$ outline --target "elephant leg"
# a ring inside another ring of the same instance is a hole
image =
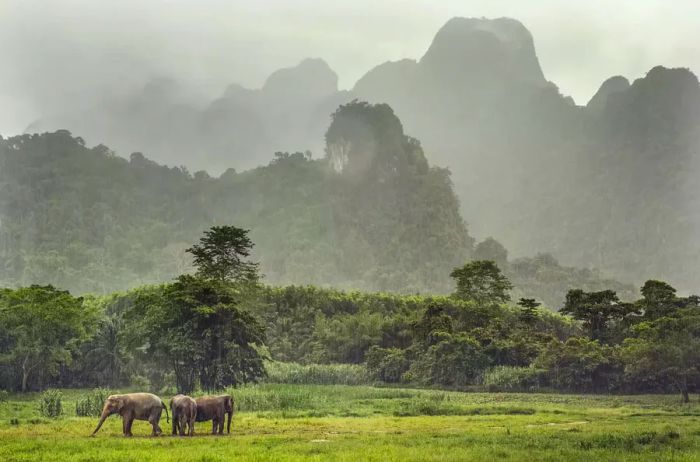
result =
[[[172,423],[172,434],[174,437],[177,433],[178,425],[178,415],[175,413],[173,413],[172,417],[171,415]]]
[[[194,419],[190,419],[189,424],[188,422],[189,431],[189,435],[191,438],[194,434]]]
[[[157,435],[159,435],[163,433],[161,427],[160,428],[159,423],[162,413],[162,407],[157,407],[159,408],[155,409],[153,415],[155,423],[155,428]]]
[[[149,419],[149,421],[152,426],[152,436],[156,436],[161,435],[162,431],[158,424],[159,419],[159,415],[153,415],[153,413]]]
[[[129,437],[133,436],[132,432],[132,428],[134,417],[130,414],[126,419],[126,432],[125,436]]]
[[[126,416],[123,416],[122,419],[122,427],[123,435],[126,436],[128,432],[127,431],[127,420]]]
[[[218,421],[218,434],[221,435],[223,434],[224,425],[224,421],[225,419],[222,415],[221,417]]]
[[[216,434],[217,428],[217,420],[215,416],[212,420],[212,434]]]

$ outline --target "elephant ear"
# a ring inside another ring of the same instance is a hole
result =
[[[117,407],[120,411],[122,409],[127,405],[128,399],[126,396],[120,396],[116,398],[117,403]]]

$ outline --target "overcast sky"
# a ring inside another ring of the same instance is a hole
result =
[[[127,91],[154,77],[173,77],[198,96],[215,97],[231,82],[258,88],[269,73],[278,68],[292,66],[305,57],[323,57],[340,76],[340,87],[349,88],[368,70],[383,61],[419,57],[425,52],[438,28],[453,16],[478,17],[513,17],[523,22],[532,32],[544,74],[580,104],[585,104],[605,78],[619,73],[631,79],[639,77],[656,64],[700,70],[700,2],[691,0],[470,0],[354,0],[344,1],[268,0],[250,1],[196,0],[189,1],[139,0],[0,0],[0,135],[18,134],[37,117],[71,106],[78,109],[89,106],[110,93]]]

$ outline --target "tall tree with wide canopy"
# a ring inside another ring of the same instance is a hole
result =
[[[40,385],[37,379],[57,374],[59,366],[71,363],[72,356],[81,342],[87,339],[90,332],[94,329],[98,316],[94,308],[84,304],[82,299],[74,297],[68,292],[56,289],[51,286],[41,286],[36,285],[15,290],[5,289],[0,292],[0,332],[5,339],[0,346],[0,362],[14,369],[19,380],[18,387],[23,392]]]
[[[635,379],[669,379],[681,394],[684,403],[689,402],[689,390],[691,382],[700,376],[700,311],[697,307],[684,310],[673,317],[664,317],[651,321],[642,322],[632,329],[636,337],[626,339],[623,345],[622,354],[625,364],[625,372]]]
[[[249,231],[235,226],[214,226],[205,232],[199,242],[186,250],[194,256],[194,264],[197,269],[197,275],[204,278],[209,278],[219,281],[253,282],[258,280],[258,264],[247,260],[253,247],[253,243],[248,236]]]
[[[576,319],[582,321],[592,339],[603,341],[609,341],[609,330],[613,322],[619,322],[628,315],[636,311],[634,304],[621,302],[615,292],[611,290],[606,290],[594,292],[585,292],[579,289],[574,289],[567,293],[565,305],[559,312],[570,315]]]
[[[450,275],[455,280],[457,285],[455,295],[460,298],[473,301],[479,304],[492,304],[505,303],[510,300],[510,296],[509,292],[513,287],[507,277],[503,275],[494,261],[486,260],[479,260],[470,262],[459,268],[455,268]]]

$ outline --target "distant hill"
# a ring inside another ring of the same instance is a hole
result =
[[[94,143],[104,142],[120,152],[144,151],[160,162],[219,172],[229,167],[245,169],[266,163],[273,151],[312,151],[317,158],[325,156],[324,134],[335,108],[356,98],[374,103],[389,103],[409,132],[421,140],[431,163],[450,168],[462,214],[476,237],[495,236],[517,257],[545,253],[552,254],[565,265],[599,269],[620,279],[638,284],[650,277],[668,280],[681,289],[696,290],[700,283],[700,185],[700,89],[696,76],[686,69],[653,68],[647,75],[632,82],[619,75],[606,81],[587,105],[579,106],[548,80],[539,63],[532,35],[518,20],[504,18],[494,19],[452,18],[438,32],[423,57],[380,64],[362,77],[350,91],[338,91],[336,74],[320,59],[305,60],[295,67],[274,72],[260,89],[246,89],[233,84],[217,99],[197,107],[184,101],[174,81],[161,80],[148,83],[141,93],[108,101],[86,114],[68,113],[45,118],[29,127],[30,132],[68,128]]]
[[[401,123],[388,106],[356,103],[337,109],[327,134],[329,150],[343,149],[343,161],[332,168],[329,159],[313,160],[305,153],[277,153],[269,165],[240,173],[230,169],[216,179],[201,171],[190,175],[185,169],[163,167],[136,152],[126,161],[102,145],[90,148],[66,131],[0,139],[0,286],[50,283],[76,291],[110,292],[146,283],[166,281],[189,269],[189,259],[184,250],[212,224],[232,224],[251,229],[257,257],[269,283],[310,283],[338,287],[405,292],[447,292],[453,287],[448,273],[467,259],[474,244],[460,215],[447,170],[428,165],[419,142],[404,135]]]
[[[327,157],[314,160],[306,153],[277,152],[269,165],[242,172],[229,169],[216,179],[201,171],[190,174],[186,169],[164,167],[135,152],[126,161],[101,144],[89,149],[82,140],[65,131],[0,139],[0,287],[48,283],[77,292],[109,293],[144,284],[167,281],[190,269],[190,257],[183,251],[213,224],[232,224],[250,229],[266,282],[277,284],[311,284],[344,288],[407,293],[450,293],[454,287],[448,273],[471,258],[495,259],[517,286],[516,295],[535,296],[554,308],[559,307],[568,288],[617,289],[624,298],[632,295],[635,289],[604,278],[594,271],[565,268],[549,255],[507,262],[507,251],[493,239],[475,247],[460,213],[447,169],[430,166],[419,141],[404,134],[402,125],[389,106],[354,102],[337,109],[325,134]]]

